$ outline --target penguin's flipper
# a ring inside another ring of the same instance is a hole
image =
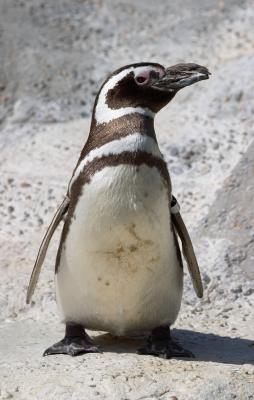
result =
[[[29,285],[27,291],[26,303],[29,304],[30,302],[36,286],[43,263],[45,258],[50,241],[56,229],[63,217],[66,212],[67,212],[70,200],[68,196],[66,196],[55,214],[52,220],[50,225],[47,230],[39,249],[35,264],[31,275]]]
[[[202,298],[203,296],[203,287],[199,268],[193,247],[189,234],[180,213],[180,208],[174,196],[171,205],[171,210],[172,220],[177,233],[181,240],[182,244],[182,249],[184,257],[187,263],[188,269],[190,274],[194,289],[196,293],[197,297]]]

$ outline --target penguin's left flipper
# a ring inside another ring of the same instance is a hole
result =
[[[43,356],[51,355],[64,354],[72,356],[72,357],[88,353],[99,353],[100,351],[98,347],[93,344],[91,339],[85,331],[81,325],[66,324],[66,328],[65,337],[60,341],[48,348],[43,354]]]
[[[183,254],[187,264],[188,269],[190,274],[194,289],[196,293],[197,297],[202,298],[203,296],[203,287],[199,268],[193,247],[190,236],[182,218],[180,213],[180,209],[179,205],[174,197],[172,195],[171,208],[171,213],[173,224],[179,237],[180,237],[182,244],[182,248]]]
[[[68,196],[66,196],[55,214],[50,225],[47,230],[39,249],[35,264],[31,275],[29,285],[27,291],[26,303],[29,304],[35,289],[44,260],[46,255],[49,244],[54,233],[61,220],[62,220],[68,209],[70,200]]]
[[[147,340],[146,346],[137,350],[138,354],[145,355],[152,355],[158,357],[167,359],[174,358],[195,358],[194,354],[190,351],[184,348],[178,343],[172,339],[170,332],[170,327],[166,326],[162,326],[154,329],[151,333]]]

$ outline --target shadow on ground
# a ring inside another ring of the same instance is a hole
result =
[[[223,336],[186,330],[172,330],[172,336],[183,345],[183,347],[193,352],[196,357],[196,361],[201,361],[240,365],[245,364],[254,364],[254,339],[252,340],[237,338],[232,338],[227,336]],[[103,334],[98,336],[94,339],[95,343],[100,346],[101,350],[104,352],[127,353],[135,353],[138,348],[143,346],[144,338],[140,337],[135,338],[125,337],[116,337],[109,334]]]

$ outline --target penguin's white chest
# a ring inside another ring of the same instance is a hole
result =
[[[173,233],[171,228],[167,189],[159,172],[155,167],[151,168],[144,164],[138,167],[130,165],[107,167],[93,175],[89,183],[85,185],[78,200],[61,255],[59,267],[56,276],[57,300],[65,321],[82,323],[85,328],[108,331],[118,334],[134,331],[150,330],[160,325],[174,322],[179,311],[182,293],[182,270],[177,257]]]

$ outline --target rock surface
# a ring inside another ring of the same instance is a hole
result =
[[[254,166],[253,125],[254,83],[253,79],[254,57],[254,11],[251,1],[230,0],[184,1],[179,2],[81,0],[45,2],[41,0],[3,0],[0,5],[0,117],[1,121],[0,144],[1,151],[0,214],[1,327],[0,348],[0,399],[63,399],[168,400],[197,400],[226,399],[254,400],[254,334],[253,245],[254,241],[253,182]],[[104,333],[93,333],[95,340],[104,350],[103,354],[82,356],[75,359],[63,356],[42,358],[42,351],[64,335],[55,304],[53,268],[60,230],[53,240],[31,306],[25,305],[26,288],[40,242],[56,208],[65,194],[69,178],[89,130],[89,118],[94,96],[105,76],[120,65],[144,60],[156,61],[168,65],[183,61],[192,61],[209,66],[212,73],[211,79],[184,90],[174,100],[156,119],[156,129],[161,148],[169,167],[175,194],[181,204],[182,214],[191,232],[202,272],[205,288],[204,300],[196,299],[189,277],[186,273],[184,299],[173,335],[187,348],[196,354],[196,360],[166,360],[134,354],[142,339],[116,338]]]

